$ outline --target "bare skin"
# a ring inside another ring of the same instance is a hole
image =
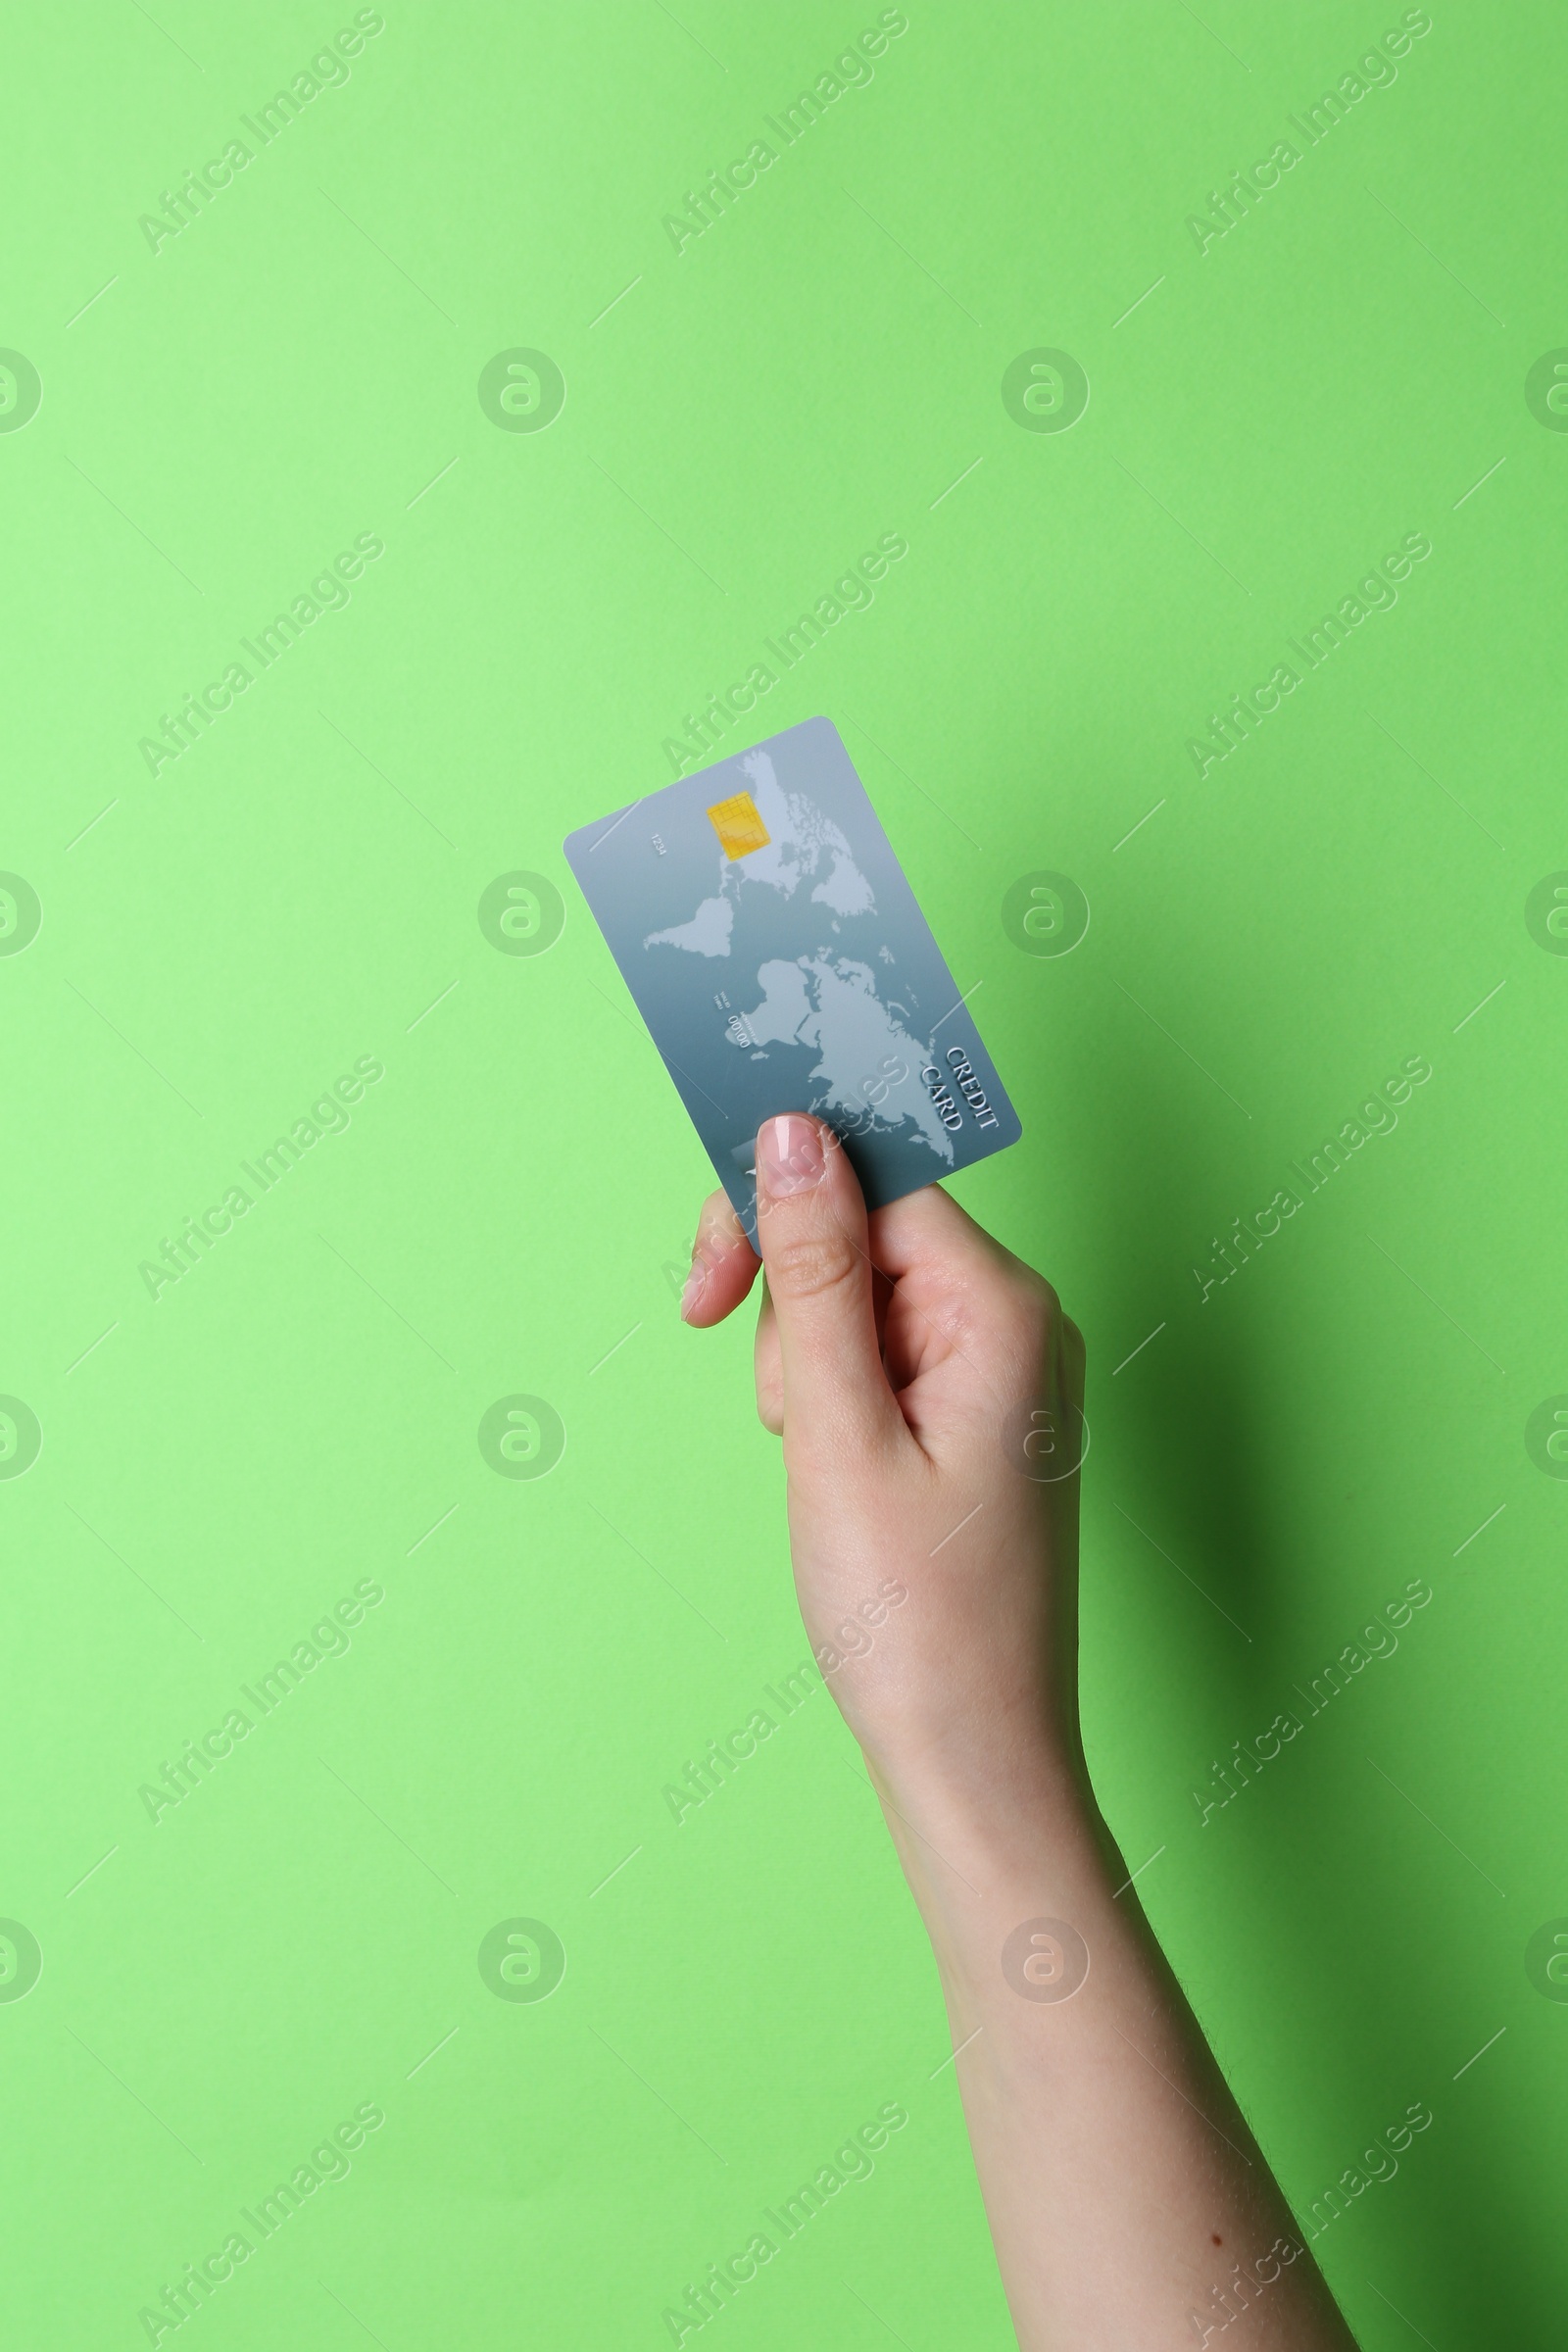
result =
[[[867,1215],[856,1178],[830,1129],[795,1114],[767,1123],[758,1141],[759,1234],[766,1279],[755,1348],[758,1413],[783,1444],[795,1580],[808,1636],[865,1760],[940,1967],[971,2141],[1004,2286],[1022,2352],[1141,2352],[1204,2343],[1252,2352],[1353,2352],[1353,2342],[1144,1917],[1089,1785],[1077,1708],[1077,1525],[1085,1350],[1051,1288],[934,1187]],[[720,1193],[703,1208],[682,1313],[697,1328],[717,1324],[745,1300],[760,1263]]]

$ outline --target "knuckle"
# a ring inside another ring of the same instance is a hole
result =
[[[1025,1267],[1023,1290],[1045,1321],[1054,1323],[1059,1320],[1061,1312],[1059,1297],[1051,1282],[1031,1268]]]
[[[1061,1318],[1060,1302],[1054,1288],[1031,1268],[1020,1264],[1009,1277],[1004,1293],[1004,1311],[1007,1322],[1020,1340],[1042,1339],[1057,1325]]]
[[[808,1299],[846,1288],[858,1277],[858,1257],[848,1238],[837,1231],[795,1236],[776,1245],[769,1258],[769,1281],[776,1295],[794,1299]]]

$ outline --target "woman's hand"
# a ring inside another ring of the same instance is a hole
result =
[[[867,1217],[859,1186],[832,1130],[797,1113],[764,1125],[757,1149],[759,1230],[767,1281],[755,1348],[758,1413],[784,1445],[792,1549],[802,1615],[826,1681],[885,1787],[941,1785],[956,1803],[1077,1760],[1075,1601],[1078,1463],[1082,1441],[1083,1344],[1047,1283],[989,1237],[940,1189],[917,1192]],[[720,1192],[703,1209],[682,1313],[694,1326],[716,1324],[747,1296],[760,1262]]]

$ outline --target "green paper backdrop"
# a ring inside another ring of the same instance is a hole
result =
[[[9,1122],[0,1457],[9,1804],[0,1892],[6,2340],[47,2347],[657,2346],[688,2289],[762,2233],[774,2250],[706,2327],[739,2349],[1009,2344],[932,1966],[853,1743],[802,1666],[776,1448],[753,1418],[749,1315],[708,1337],[681,1328],[673,1296],[710,1170],[559,854],[564,833],[711,755],[823,711],[840,726],[1021,1111],[1025,1140],[956,1190],[1057,1284],[1091,1346],[1083,1633],[1088,1741],[1129,1869],[1362,2342],[1456,2351],[1555,2340],[1568,1934],[1558,1786],[1568,1379],[1560,1198],[1568,843],[1561,779],[1568,312],[1558,150],[1567,30],[1548,6],[986,8],[624,0],[594,10],[93,5],[11,27],[0,469],[7,545],[0,1004]],[[700,1806],[665,1791],[760,1707],[776,1729]],[[883,532],[909,544],[866,604],[833,587]],[[792,2237],[767,2218],[825,2167],[836,2187]],[[1395,2160],[1368,2154],[1416,2103],[1432,2121]],[[750,715],[712,703],[759,663],[773,673]],[[820,635],[789,667],[764,649],[807,612]],[[898,2114],[868,2176],[837,2150]]]

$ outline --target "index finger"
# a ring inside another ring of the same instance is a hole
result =
[[[744,1232],[726,1195],[720,1189],[710,1196],[703,1205],[693,1246],[692,1263],[681,1300],[681,1318],[695,1328],[710,1328],[727,1317],[744,1300],[752,1286],[760,1262]]]

